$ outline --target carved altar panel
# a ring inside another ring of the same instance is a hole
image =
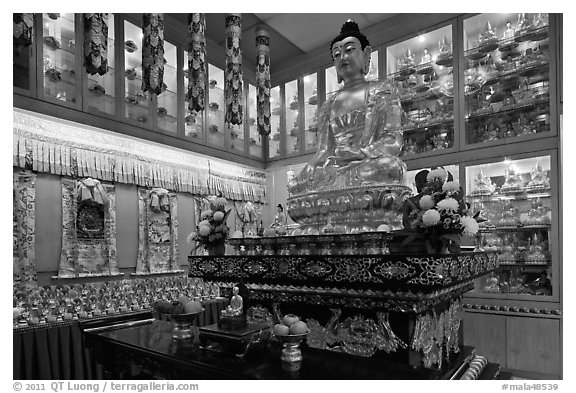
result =
[[[177,206],[177,194],[161,188],[139,188],[138,192],[139,214],[139,250],[136,271],[136,275],[181,271],[179,263]]]
[[[116,254],[116,225],[114,185],[102,183],[92,178],[77,180],[62,178],[62,222],[63,234],[61,255],[58,274],[58,278],[119,275]]]

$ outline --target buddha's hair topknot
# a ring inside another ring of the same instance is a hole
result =
[[[341,41],[345,38],[349,37],[353,37],[357,38],[360,42],[362,50],[363,50],[370,45],[368,40],[366,36],[360,32],[358,24],[353,21],[349,20],[343,24],[340,31],[339,35],[333,39],[330,45],[330,52],[332,56],[332,48],[335,42]]]

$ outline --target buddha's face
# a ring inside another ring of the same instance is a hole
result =
[[[335,42],[332,47],[332,55],[338,76],[345,82],[358,79],[363,77],[367,64],[367,57],[370,58],[370,47],[366,47],[363,51],[360,41],[354,37],[347,37],[340,41]]]

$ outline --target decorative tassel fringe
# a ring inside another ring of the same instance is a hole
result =
[[[186,192],[199,195],[213,195],[220,192],[227,199],[252,201],[266,203],[265,173],[248,168],[185,154],[170,162],[155,157],[171,157],[175,154],[173,150],[158,147],[153,151],[143,142],[142,146],[132,140],[128,140],[132,151],[127,149],[127,140],[105,136],[106,141],[99,144],[85,136],[83,142],[79,131],[84,131],[83,135],[89,134],[94,135],[93,130],[89,133],[76,127],[56,125],[61,130],[50,129],[50,122],[15,112],[13,135],[13,166],[34,171],[74,177],[89,177],[100,180],[132,184],[148,187],[158,187],[179,192]]]

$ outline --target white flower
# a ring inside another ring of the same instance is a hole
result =
[[[440,222],[440,213],[436,210],[432,209],[430,209],[426,211],[422,217],[422,222],[423,222],[425,226],[433,226]]]
[[[455,181],[447,181],[442,187],[442,191],[452,193],[459,191],[460,187],[460,186],[459,182]]]
[[[197,236],[197,233],[195,232],[191,232],[188,236],[186,240],[188,244],[192,244],[193,240],[194,242]]]
[[[435,203],[433,199],[430,195],[424,195],[420,200],[419,204],[421,209],[423,210],[427,210],[433,208],[435,205]]]
[[[437,207],[438,210],[444,210],[457,211],[458,209],[458,202],[453,198],[448,197],[438,202]]]
[[[443,169],[439,168],[438,168],[429,172],[427,176],[427,180],[428,182],[432,182],[433,180],[438,179],[442,182],[443,182],[447,179],[448,175],[447,171]]]
[[[463,229],[463,234],[469,235],[473,235],[477,233],[479,228],[479,226],[477,222],[474,218],[466,216],[460,219],[460,224],[462,225]]]

